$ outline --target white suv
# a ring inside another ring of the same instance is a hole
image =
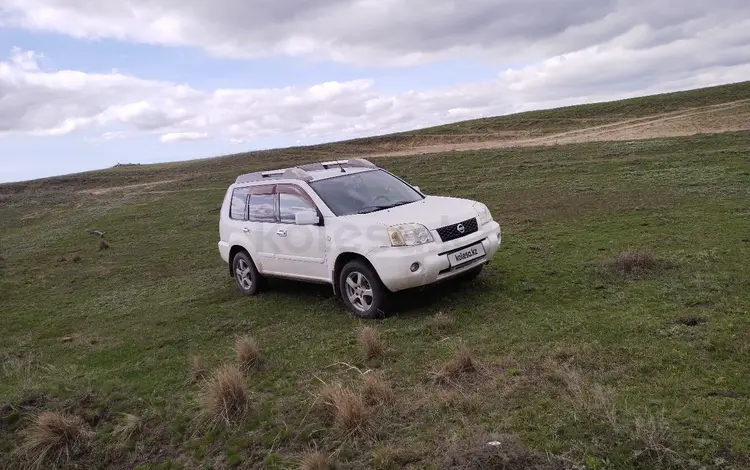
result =
[[[352,314],[366,319],[384,315],[389,293],[459,277],[475,277],[494,256],[501,242],[501,229],[484,204],[467,199],[424,195],[418,188],[364,159],[345,160],[310,164],[292,168],[241,175],[227,190],[221,210],[219,251],[239,289],[244,295],[255,295],[267,276],[330,284]]]

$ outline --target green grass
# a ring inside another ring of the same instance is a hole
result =
[[[519,468],[543,461],[543,451],[592,468],[747,468],[750,463],[750,227],[750,139],[745,132],[687,138],[482,151],[377,161],[427,192],[483,200],[502,224],[504,240],[497,257],[478,280],[398,295],[396,314],[382,321],[361,321],[347,316],[326,287],[274,280],[269,291],[253,299],[239,296],[217,251],[218,210],[227,184],[240,172],[319,159],[287,149],[255,159],[239,156],[168,165],[121,168],[0,187],[0,322],[0,468],[20,466],[17,450],[34,415],[45,409],[81,416],[96,433],[92,443],[72,460],[85,468],[294,468],[310,449],[320,449],[342,468],[431,468],[488,466],[501,454]],[[247,375],[249,410],[235,427],[209,426],[199,418],[200,383],[191,377],[191,357],[202,356],[211,370],[235,361],[235,340],[245,334],[259,340],[264,367]],[[371,432],[345,436],[315,402],[323,382],[358,390],[368,367],[378,371],[391,386],[396,397],[386,404],[368,408]],[[464,344],[471,352],[479,370],[443,385],[431,375]],[[623,250],[647,250],[658,260],[654,270],[623,278],[610,265]],[[382,357],[366,362],[356,339],[362,325],[375,326],[384,347]],[[176,178],[163,185],[92,194],[78,191]],[[101,252],[89,228],[105,230],[111,249]],[[489,450],[485,442],[496,439],[509,444]]]

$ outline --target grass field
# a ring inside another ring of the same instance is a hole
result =
[[[54,459],[72,468],[321,468],[321,455],[335,468],[750,468],[750,134],[736,132],[689,137],[431,154],[413,158],[381,158],[376,162],[429,192],[483,200],[503,227],[504,244],[493,262],[478,280],[398,295],[396,313],[383,321],[363,321],[347,316],[326,287],[274,280],[269,291],[255,298],[240,298],[217,251],[218,209],[227,184],[240,172],[315,160],[324,155],[292,149],[184,163],[120,168],[0,187],[0,322],[0,467],[22,468],[47,449],[46,469]],[[227,423],[209,419],[212,374],[225,365],[249,366],[221,376],[238,387]],[[245,334],[258,341],[261,361],[247,342],[236,352],[236,341]],[[91,227],[105,231],[111,249],[100,251]],[[67,446],[49,445],[51,436],[64,435]],[[47,410],[78,418],[60,423]],[[607,105],[594,105],[589,114],[610,113]],[[663,104],[643,99],[640,105],[650,110]],[[732,92],[747,99],[746,84]],[[622,272],[640,259],[644,268]]]

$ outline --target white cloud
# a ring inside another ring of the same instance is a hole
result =
[[[750,4],[745,0],[713,0],[708,8],[703,0],[680,0],[678,4],[662,0],[425,0],[292,0],[276,1],[254,0],[112,0],[104,2],[85,0],[3,0],[0,6],[0,24],[40,31],[52,31],[80,38],[108,38],[149,44],[195,46],[220,56],[244,58],[269,55],[308,56],[351,63],[405,65],[447,57],[481,56],[501,64],[517,63],[563,54],[606,42],[625,34],[640,34],[637,40],[640,47],[692,37],[706,29],[728,25],[750,15]]]
[[[643,39],[648,36],[645,29],[630,32],[609,42],[547,59],[531,66],[517,70],[508,70],[500,75],[502,81],[508,83],[515,96],[531,102],[541,102],[558,100],[562,97],[572,98],[595,94],[607,96],[624,92],[665,91],[689,87],[697,87],[720,81],[739,81],[748,79],[747,67],[750,63],[750,17],[739,19],[734,23],[703,30],[700,36],[676,40],[646,48],[641,47]]]
[[[38,60],[44,56],[33,51],[24,51],[17,47],[13,47],[11,51],[10,60],[11,63],[20,69],[26,71],[33,71],[38,70]]]
[[[187,141],[204,140],[209,138],[208,133],[202,132],[172,132],[164,134],[160,138],[161,142],[165,143],[169,143],[183,141]]]
[[[526,67],[499,72],[495,80],[461,84],[437,89],[391,93],[380,92],[374,80],[330,81],[307,87],[297,86],[278,88],[200,90],[185,84],[143,79],[114,72],[106,74],[67,70],[47,70],[39,64],[40,53],[13,49],[8,59],[0,62],[0,137],[4,134],[62,135],[89,129],[99,130],[122,129],[116,133],[104,133],[103,139],[144,134],[159,136],[162,142],[209,138],[241,144],[270,136],[288,136],[288,142],[346,138],[405,130],[460,120],[532,109],[611,99],[746,80],[750,75],[750,18],[745,16],[714,25],[704,19],[677,22],[680,11],[686,19],[691,11],[689,5],[672,15],[675,26],[657,30],[647,24],[628,30],[605,41],[531,63]],[[602,36],[606,27],[598,25],[589,29],[565,29],[578,39]],[[392,4],[372,1],[366,7],[378,13]],[[654,24],[667,22],[654,7]],[[87,28],[111,28],[92,23]],[[721,1],[725,9],[732,2]],[[55,18],[50,12],[45,21]],[[605,23],[615,21],[607,16]],[[112,5],[99,5],[105,10]]]
[[[111,132],[106,132],[102,135],[102,139],[107,141],[112,140],[116,140],[125,138],[128,134],[124,131],[109,131]]]

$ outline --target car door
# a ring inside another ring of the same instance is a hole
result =
[[[322,216],[312,199],[301,186],[294,184],[280,184],[276,185],[277,203],[279,210],[279,219],[277,229],[278,251],[275,256],[279,265],[283,271],[294,277],[313,280],[327,280],[326,249],[325,229]],[[319,215],[321,223],[317,225],[296,225],[295,219],[296,214],[302,211],[314,211]]]
[[[275,185],[258,185],[248,187],[247,206],[247,216],[243,231],[253,249],[252,252],[256,266],[261,273],[273,273],[279,270],[276,255],[277,250],[275,230],[277,225],[277,209],[275,201]]]

